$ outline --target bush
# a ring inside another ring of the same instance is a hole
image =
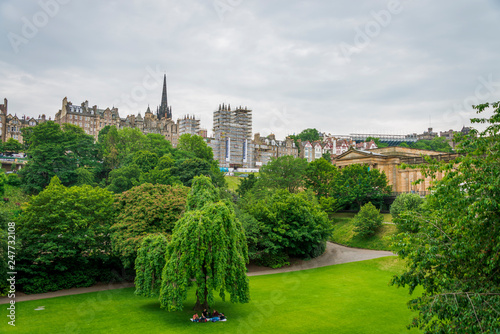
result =
[[[7,176],[7,181],[5,182],[9,185],[14,186],[16,187],[21,185],[21,180],[19,176],[16,174],[12,173]]]
[[[367,237],[372,236],[379,230],[382,225],[383,220],[383,216],[375,206],[370,202],[366,203],[368,204],[363,205],[358,213],[354,218],[355,227],[355,231],[359,237]]]
[[[424,200],[417,194],[405,193],[398,196],[393,203],[390,208],[390,212],[393,218],[393,223],[397,226],[399,231],[404,232],[410,232],[414,233],[418,231],[418,223],[415,222],[419,221],[412,218],[417,215],[423,211],[422,206],[423,208]]]

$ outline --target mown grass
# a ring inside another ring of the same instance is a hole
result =
[[[389,224],[383,224],[382,228],[372,237],[364,238],[358,237],[354,231],[355,227],[353,220],[354,214],[350,213],[335,213],[332,220],[333,230],[330,241],[347,246],[352,247],[379,250],[390,250],[390,242],[389,237],[397,233],[397,229],[395,225]],[[384,222],[387,222],[389,217],[384,216]]]
[[[194,303],[194,291],[190,292],[184,312],[167,312],[160,309],[158,299],[138,297],[133,294],[134,288],[113,290],[41,300],[16,303],[16,327],[7,325],[6,305],[2,305],[0,315],[0,332],[5,333],[191,333],[337,333],[419,333],[415,329],[408,331],[406,326],[414,315],[405,306],[410,297],[406,290],[388,286],[388,282],[394,274],[401,272],[403,264],[397,257],[387,257],[373,260],[350,263],[296,272],[250,277],[251,302],[247,304],[233,304],[216,300],[215,308],[228,316],[228,322],[206,323],[192,323],[188,320],[194,312],[189,309]],[[35,311],[38,306],[44,306],[45,310]]]
[[[225,179],[228,185],[228,189],[234,191],[237,189],[240,183],[241,179],[241,177],[233,176],[225,176]]]

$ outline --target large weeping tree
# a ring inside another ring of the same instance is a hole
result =
[[[178,221],[172,235],[172,239],[167,248],[166,257],[166,264],[162,273],[162,283],[160,295],[160,305],[170,311],[182,310],[184,301],[187,297],[188,290],[192,285],[196,286],[196,295],[197,299],[194,309],[199,311],[214,304],[214,290],[224,301],[227,292],[230,296],[230,301],[244,303],[249,302],[249,286],[245,265],[248,261],[247,246],[245,235],[241,223],[237,220],[232,207],[219,199],[218,193],[208,177],[201,176],[194,179],[192,188],[187,198],[187,210],[183,217]]]

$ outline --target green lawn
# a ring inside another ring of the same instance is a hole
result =
[[[390,250],[388,237],[396,233],[397,229],[395,225],[389,224],[384,224],[378,233],[371,237],[367,238],[362,238],[355,236],[354,228],[355,227],[352,220],[355,214],[347,213],[337,213],[333,215],[333,231],[330,240],[336,243],[351,247],[379,250]],[[390,218],[390,214],[389,217],[384,217],[384,222],[387,222],[386,218]]]
[[[237,189],[240,183],[241,179],[241,177],[233,176],[225,176],[225,179],[228,185],[228,189],[234,191]]]
[[[388,286],[391,276],[402,269],[402,261],[394,257],[388,257],[373,260],[344,264],[297,272],[250,277],[251,300],[250,304],[233,304],[217,300],[215,308],[227,315],[229,321],[214,323],[192,323],[188,320],[193,313],[190,309],[180,312],[167,312],[159,308],[159,302],[153,298],[136,297],[133,288],[114,290],[26,302],[16,303],[16,327],[7,325],[6,305],[1,305],[0,320],[0,333],[170,333],[315,333],[362,333],[419,333],[415,330],[409,331],[405,327],[414,315],[405,306],[410,297],[406,290]],[[194,303],[193,290],[186,304],[190,308]],[[38,306],[44,306],[46,310],[34,311]]]

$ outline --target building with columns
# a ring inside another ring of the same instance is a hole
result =
[[[403,163],[411,165],[425,164],[426,162],[424,157],[428,156],[440,161],[450,161],[459,156],[455,153],[452,154],[448,153],[417,149],[401,147],[386,147],[384,148],[379,148],[367,151],[359,150],[352,148],[348,151],[335,158],[334,163],[340,168],[353,164],[366,164],[385,173],[389,183],[392,187],[394,193],[405,193],[412,192],[425,195],[432,181],[429,177],[424,177],[420,170],[411,168],[401,169],[400,167]],[[437,173],[438,180],[442,179],[443,173]],[[425,180],[418,184],[412,184],[419,179]]]

